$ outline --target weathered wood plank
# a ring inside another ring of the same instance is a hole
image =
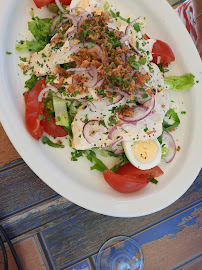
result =
[[[3,129],[2,125],[0,123],[0,166],[2,166],[18,159],[21,159],[20,155],[17,152],[11,143],[6,134],[4,130]]]
[[[59,195],[54,198],[44,201],[46,202],[38,203],[37,205],[31,206],[27,209],[19,212],[1,220],[0,223],[4,228],[7,232],[10,238],[16,237],[16,231],[19,235],[23,235],[23,237],[31,235],[40,231],[43,224],[46,228],[46,224],[54,220],[59,219],[63,216],[67,218],[72,216],[75,210],[74,204],[72,208],[68,208],[73,204]],[[76,213],[78,213],[78,210],[76,206]],[[71,211],[71,215],[69,217],[68,215]],[[26,233],[31,230],[27,235]]]
[[[0,217],[2,220],[5,227],[12,233],[11,237],[16,237],[26,232],[34,229],[36,225],[36,220],[38,221],[37,228],[47,223],[46,227],[49,226],[53,226],[52,221],[54,221],[54,225],[62,221],[67,219],[66,212],[62,213],[63,203],[68,205],[70,203],[59,199],[47,202],[48,207],[47,211],[35,212],[34,216],[32,216],[32,206],[37,204],[50,198],[56,196],[56,193],[47,186],[25,165],[12,170],[12,173],[8,173],[0,174],[0,180],[2,183],[2,192],[1,196],[2,200],[2,206],[0,209]],[[134,227],[137,231],[169,216],[200,201],[202,193],[201,188],[200,181],[202,174],[200,174],[197,179],[191,187],[179,200],[169,207],[153,215],[138,218],[139,225]],[[101,215],[95,214],[95,219],[101,224],[106,222],[106,226],[116,227],[119,223],[119,219],[109,218],[109,217],[104,221]],[[131,224],[128,224],[127,219],[122,219],[126,222],[121,222],[124,230],[126,230],[126,234],[130,234],[133,233],[133,229],[137,219],[131,219]],[[75,206],[79,214],[82,208]],[[54,208],[54,215],[51,215],[51,208]],[[86,211],[86,220],[90,214]],[[11,216],[15,214],[17,221]],[[26,219],[22,218],[26,215]],[[57,207],[54,206],[56,202]],[[39,204],[38,210],[41,206]],[[58,216],[60,220],[57,220]]]
[[[85,213],[85,212],[50,228],[46,229],[41,232],[47,252],[51,258],[55,268],[67,267],[73,263],[84,258],[97,251],[106,240],[117,235],[128,235],[140,228],[143,224],[140,218],[132,219],[119,219],[102,216],[91,212]],[[160,269],[171,269],[196,256],[201,252],[201,234],[202,228],[198,227],[199,218],[202,219],[202,205],[192,207],[192,208],[146,230],[132,237],[142,245],[145,258],[145,270]],[[154,214],[150,216],[156,216]]]
[[[175,269],[173,270],[197,270],[201,269],[202,263],[202,255],[201,255],[196,258],[187,263],[182,266]]]
[[[2,173],[0,174],[1,192],[0,218],[3,218],[11,214],[31,206],[44,200],[52,197],[58,194],[51,189],[44,183],[30,170],[28,166],[24,164],[24,165]]]

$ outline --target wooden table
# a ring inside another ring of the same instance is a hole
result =
[[[110,238],[119,235],[124,235],[132,237],[141,245],[145,259],[145,270],[165,270],[170,269],[197,270],[202,269],[202,227],[202,205],[201,201],[202,195],[201,183],[202,171],[187,192],[177,201],[162,211],[144,217],[134,218],[114,218],[91,212],[76,205],[65,199],[52,190],[35,175],[24,162],[12,146],[1,126],[0,127],[0,223],[5,229],[8,235],[12,240],[17,253],[25,270],[55,269],[60,270],[95,270],[95,256],[102,244]],[[7,248],[9,260],[9,270],[17,270],[9,249]],[[3,260],[2,253],[0,253],[0,270],[3,269]],[[172,4],[178,1],[170,0]]]
[[[29,168],[20,157],[12,146],[2,128],[0,126],[0,188],[1,192],[0,199],[0,224],[5,228],[7,233],[13,242],[24,269],[30,270],[53,269],[89,270],[95,269],[94,260],[96,254],[100,247],[107,239],[119,235],[126,235],[132,237],[141,245],[145,258],[145,270],[184,269],[192,269],[197,270],[201,269],[202,257],[200,256],[202,249],[202,205],[201,201],[202,193],[201,185],[202,171],[188,191],[178,200],[173,204],[165,209],[154,214],[143,217],[126,219],[127,218],[115,218],[102,215],[91,212],[80,207],[61,197],[40,180]],[[9,270],[13,270],[17,269],[9,251],[9,260],[10,266]],[[2,254],[0,254],[0,270],[3,269]]]

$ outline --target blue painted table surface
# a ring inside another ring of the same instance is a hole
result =
[[[197,270],[202,269],[202,193],[201,184],[202,172],[200,172],[196,180],[185,194],[173,204],[161,211],[144,217],[132,218],[118,218],[110,217],[91,212],[76,205],[65,199],[52,190],[33,173],[20,157],[9,141],[0,125],[0,223],[5,229],[9,237],[11,238],[24,270],[40,270],[44,269],[71,270],[95,270],[95,261],[96,255],[102,244],[112,237],[120,235],[130,236],[140,244],[145,258],[145,270],[161,270],[174,269]],[[9,270],[18,270],[7,246],[9,265]],[[2,253],[0,251],[0,270],[4,269]],[[169,0],[171,4],[178,4],[182,1]]]

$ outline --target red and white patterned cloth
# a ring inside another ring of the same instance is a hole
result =
[[[195,17],[194,13],[193,4],[191,0],[187,0],[180,6],[176,9],[176,11],[184,24],[186,27],[192,38],[195,43],[197,39],[197,33],[195,21]]]

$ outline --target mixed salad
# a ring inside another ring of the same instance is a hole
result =
[[[32,137],[52,147],[61,148],[65,147],[60,138],[64,137],[68,138],[69,144],[72,149],[71,156],[72,161],[77,161],[79,157],[85,156],[92,163],[91,170],[96,169],[103,173],[104,178],[113,189],[124,193],[135,192],[146,186],[149,182],[157,184],[156,178],[164,172],[157,166],[162,159],[166,162],[171,162],[175,156],[177,148],[171,133],[181,123],[176,111],[169,107],[169,88],[178,91],[192,87],[194,83],[194,77],[191,73],[181,76],[165,77],[169,64],[176,59],[169,45],[162,41],[150,38],[146,33],[146,27],[145,18],[123,18],[120,13],[108,1],[96,0],[33,0],[38,8],[49,9],[53,14],[52,18],[42,19],[34,15],[34,9],[30,12],[32,19],[27,26],[35,38],[31,41],[21,41],[16,45],[17,50],[25,49],[31,51],[30,57],[20,57],[20,66],[24,74],[32,76],[24,84],[28,90],[24,93],[25,105],[25,121],[27,129]],[[112,168],[108,168],[97,156],[98,152],[105,157],[117,157],[117,164]]]

